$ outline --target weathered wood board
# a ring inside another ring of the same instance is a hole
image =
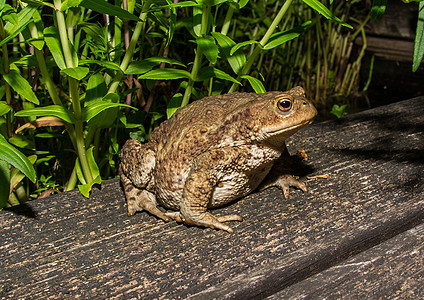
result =
[[[280,191],[274,188],[253,194],[231,205],[213,211],[214,214],[237,213],[245,219],[242,223],[232,223],[234,234],[208,229],[189,227],[172,222],[164,223],[145,213],[139,213],[132,217],[127,216],[124,197],[117,179],[106,182],[87,199],[73,191],[30,202],[22,206],[0,213],[0,297],[11,299],[115,298],[172,299],[188,298],[201,299],[223,298],[254,299],[276,296],[300,295],[300,286],[303,294],[336,296],[354,285],[354,276],[367,276],[360,270],[350,277],[335,274],[335,270],[345,269],[350,274],[349,264],[359,263],[373,256],[373,249],[389,245],[403,234],[412,247],[417,247],[414,253],[387,260],[387,265],[381,264],[374,276],[363,277],[362,287],[384,298],[393,294],[410,296],[423,294],[424,288],[416,284],[411,291],[403,289],[408,279],[401,276],[402,272],[390,272],[393,260],[401,267],[402,260],[412,276],[422,274],[424,254],[416,236],[409,241],[407,230],[416,226],[419,233],[424,219],[424,184],[422,177],[424,170],[424,96],[367,111],[338,120],[313,125],[295,135],[289,142],[289,150],[294,155],[297,149],[305,150],[309,160],[296,163],[295,174],[302,176],[329,175],[330,179],[316,179],[306,180],[310,193],[292,190],[290,200],[284,200]],[[305,283],[315,280],[316,276],[337,276],[350,279],[343,281],[339,288],[329,285],[321,289]],[[378,284],[382,285],[379,290],[371,289]],[[408,250],[399,245],[396,251]],[[395,281],[400,288],[393,289]]]

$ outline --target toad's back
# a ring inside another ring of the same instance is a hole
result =
[[[181,197],[184,184],[193,160],[203,153],[216,146],[223,137],[215,129],[222,126],[223,119],[229,115],[238,107],[253,100],[259,99],[261,95],[249,93],[235,93],[231,94],[207,97],[196,101],[177,111],[173,116],[153,132],[151,136],[151,141],[157,145],[156,154],[155,180],[156,192],[159,200],[166,200],[168,206],[175,207],[168,201],[176,201]]]

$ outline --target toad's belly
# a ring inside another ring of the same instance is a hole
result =
[[[260,184],[269,172],[271,165],[267,166],[262,166],[260,173],[258,170],[249,174],[242,173],[232,174],[225,175],[218,183],[215,187],[210,201],[208,205],[209,208],[219,207],[244,196],[245,196],[255,190]]]
[[[221,206],[247,195],[257,188],[269,172],[272,167],[272,162],[261,166],[258,168],[244,172],[233,172],[221,174],[217,174],[217,179],[218,181],[213,188],[212,195],[207,205],[208,208],[213,208]],[[188,175],[188,170],[184,170],[183,172],[177,175],[173,176],[162,177],[155,182],[155,192],[156,198],[161,205],[169,209],[178,210],[180,209],[180,204],[183,198],[185,181]]]

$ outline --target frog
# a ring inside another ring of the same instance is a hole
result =
[[[317,113],[316,107],[305,96],[305,90],[298,86],[286,91],[275,91],[263,93],[236,92],[227,94],[209,96],[195,101],[177,110],[168,120],[164,121],[151,132],[148,142],[143,143],[135,139],[128,139],[122,147],[119,173],[127,202],[128,215],[132,216],[139,211],[145,211],[166,222],[173,220],[191,226],[208,227],[233,233],[228,221],[243,221],[242,217],[235,214],[216,216],[210,210],[239,199],[255,191],[275,186],[282,190],[283,197],[288,200],[290,187],[298,188],[304,192],[308,191],[306,185],[290,174],[290,157],[285,144],[286,139],[302,128],[312,123]]]

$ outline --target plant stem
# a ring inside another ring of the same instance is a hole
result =
[[[70,94],[74,111],[75,123],[75,140],[76,148],[85,180],[89,183],[93,181],[92,173],[86,156],[86,152],[84,140],[84,130],[81,111],[81,105],[79,97],[78,83],[76,79],[69,77],[68,78]],[[54,0],[54,4],[56,8],[56,19],[63,52],[67,68],[75,68],[74,64],[73,57],[69,43],[64,15],[60,10],[61,4],[61,0]]]
[[[146,17],[147,17],[147,13],[146,13],[142,11],[139,18],[143,21],[138,21],[131,38],[129,46],[123,59],[120,66],[121,71],[116,74],[109,88],[108,93],[115,93],[120,83],[125,71],[127,68],[134,54],[134,51],[140,35],[143,29],[144,29]]]
[[[184,94],[181,105],[183,107],[187,105],[189,101],[195,81],[197,77],[201,64],[202,60],[202,53],[199,46],[197,46],[196,53],[191,72],[189,81],[188,82],[187,87]],[[210,10],[210,5],[208,1],[206,1],[203,6],[202,11],[202,16],[200,34],[202,36],[206,35],[208,27],[209,18]]]
[[[8,74],[10,71],[9,60],[7,48],[7,44],[6,43],[2,45],[2,50],[3,70],[4,74]],[[12,101],[12,95],[10,85],[3,78],[3,81],[5,88],[6,103],[10,106]],[[6,130],[7,136],[9,139],[13,135],[11,123],[11,111],[9,111],[6,115]],[[3,40],[6,36],[4,30],[3,24],[3,20],[0,19],[0,40]]]
[[[283,5],[271,24],[259,43],[255,48],[250,56],[247,61],[237,78],[237,81],[240,81],[242,75],[246,75],[249,71],[253,63],[256,59],[258,55],[262,50],[262,49],[268,41],[271,36],[287,11],[293,1],[294,0],[287,0]],[[237,83],[233,83],[228,92],[228,93],[232,93],[237,89],[239,85]]]

